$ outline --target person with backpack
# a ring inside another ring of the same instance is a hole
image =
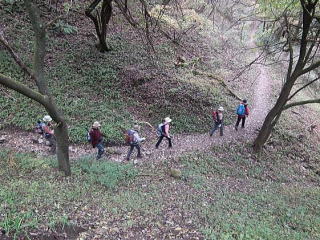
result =
[[[223,113],[224,109],[221,105],[217,110],[218,111],[213,111],[212,115],[213,119],[214,125],[210,132],[210,137],[212,137],[215,131],[219,128],[220,128],[220,136],[223,136],[223,122],[224,118]]]
[[[49,146],[51,147],[51,150],[50,150],[52,154],[55,154],[56,150],[56,139],[55,139],[53,127],[52,120],[51,116],[47,115],[46,114],[43,118],[43,123],[40,123],[39,127],[40,126],[43,133],[45,139],[49,142]]]
[[[40,120],[38,120],[35,127],[35,132],[43,136],[44,132],[43,133],[43,128],[45,124]]]
[[[172,146],[172,141],[169,132],[170,128],[170,124],[172,120],[168,117],[166,117],[163,121],[163,123],[159,124],[157,130],[157,134],[159,138],[157,143],[156,144],[156,148],[157,150],[159,146],[163,139],[164,138],[166,138],[167,139],[169,144],[168,147],[171,148]]]
[[[126,159],[128,162],[130,159],[130,157],[134,149],[135,148],[136,148],[138,152],[137,154],[137,158],[142,158],[141,153],[140,143],[144,141],[146,139],[140,137],[138,132],[140,131],[140,126],[138,125],[136,125],[132,128],[134,129],[127,130],[125,135],[126,143],[130,146]]]
[[[245,126],[245,121],[247,116],[248,118],[249,113],[249,109],[247,104],[247,100],[245,98],[238,106],[236,111],[237,117],[237,121],[235,125],[235,129],[237,132],[240,121],[242,121],[241,126],[243,129]]]
[[[97,160],[100,159],[105,151],[104,148],[104,143],[103,143],[105,135],[100,131],[101,124],[97,121],[95,121],[92,126],[91,130],[89,131],[90,141],[93,147],[98,149],[97,157],[96,158]]]

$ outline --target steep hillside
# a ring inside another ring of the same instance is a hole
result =
[[[109,31],[108,42],[113,50],[102,55],[96,49],[92,25],[82,13],[88,1],[73,1],[76,5],[65,19],[49,31],[46,69],[50,87],[67,117],[73,142],[69,147],[72,173],[68,178],[58,171],[55,156],[48,156],[48,147],[33,140],[37,135],[30,131],[36,120],[45,114],[42,107],[11,91],[0,87],[0,136],[7,135],[0,143],[0,239],[56,239],[60,240],[143,239],[253,240],[289,240],[320,239],[320,128],[319,113],[306,105],[285,111],[260,154],[252,152],[252,142],[281,89],[285,65],[249,64],[262,52],[255,46],[261,40],[260,23],[245,20],[241,25],[237,20],[246,13],[253,14],[251,2],[220,1],[214,20],[211,14],[212,8],[199,8],[203,3],[219,1],[185,0],[179,2],[186,21],[179,22],[171,8],[166,11],[160,24],[170,30],[171,40],[157,32],[152,32],[154,52],[141,33],[133,28],[115,11]],[[156,137],[147,126],[141,129],[141,135],[147,139],[141,145],[143,158],[136,159],[136,153],[128,163],[125,159],[129,146],[108,146],[102,160],[95,160],[96,150],[87,144],[79,144],[84,141],[86,130],[95,119],[101,121],[109,143],[122,143],[121,129],[141,121],[150,121],[154,126],[167,114],[173,119],[173,149],[162,143],[158,150],[154,148]],[[6,0],[0,4],[0,15],[5,16],[3,23],[6,38],[30,67],[32,62],[33,35],[19,0]],[[207,132],[210,125],[210,110],[221,105],[225,107],[226,124],[223,138],[216,134],[211,138]],[[32,82],[24,76],[6,51],[0,47],[0,72],[33,86]],[[249,99],[250,113],[244,129],[234,130],[235,117],[234,109],[238,102],[237,96]],[[50,10],[42,5],[43,17],[52,20],[55,6]],[[154,8],[151,14],[158,14],[160,1],[150,1]],[[57,1],[58,8],[62,8],[61,1]],[[231,4],[231,9],[225,9],[226,4]],[[189,31],[180,34],[191,26]]]
[[[121,128],[127,128],[136,121],[150,121],[152,125],[158,124],[164,116],[169,116],[174,119],[173,125],[175,132],[196,132],[207,131],[211,124],[210,110],[221,105],[226,109],[227,122],[230,121],[229,114],[236,104],[235,99],[217,79],[223,79],[223,61],[228,58],[215,57],[220,48],[225,49],[224,39],[211,36],[216,33],[211,31],[212,23],[206,17],[207,11],[197,12],[197,4],[188,7],[187,0],[182,11],[191,15],[183,23],[187,25],[197,20],[196,26],[187,35],[183,35],[177,44],[159,34],[154,33],[153,40],[154,53],[147,47],[139,31],[135,31],[125,20],[116,15],[113,19],[108,35],[108,41],[113,51],[101,55],[94,47],[94,30],[91,23],[82,13],[86,5],[83,1],[77,3],[77,11],[70,11],[68,18],[48,31],[48,47],[46,59],[47,75],[51,90],[56,97],[58,104],[65,114],[70,126],[70,136],[73,141],[84,141],[85,129],[89,127],[94,120],[102,121],[103,129],[111,143],[121,141]],[[28,65],[32,66],[32,57],[33,35],[20,2],[14,2],[22,8],[13,8],[8,1],[0,9],[1,13],[4,17],[5,35],[10,43]],[[2,126],[12,125],[28,130],[32,129],[36,120],[41,118],[45,113],[41,107],[18,94],[0,87],[4,93],[0,97],[1,106],[0,121]],[[27,82],[23,74],[15,64],[7,52],[2,49],[0,53],[0,72],[5,73],[18,80]],[[43,15],[48,19],[53,18],[55,13],[42,6]],[[170,17],[170,9],[162,24],[166,24],[172,28],[172,22],[165,20]],[[67,34],[65,28],[69,28],[71,33]],[[199,71],[207,74],[198,74]],[[226,55],[232,50],[228,49]]]

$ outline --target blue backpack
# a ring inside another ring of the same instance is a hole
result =
[[[245,115],[245,106],[242,104],[240,104],[237,109],[236,113],[238,114],[236,115]]]
[[[157,135],[158,137],[162,136],[164,132],[164,128],[165,124],[162,123],[158,125],[157,130]]]

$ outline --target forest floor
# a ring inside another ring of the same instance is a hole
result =
[[[238,131],[235,131],[234,125],[224,126],[224,136],[219,137],[219,128],[212,138],[209,135],[209,128],[208,133],[200,134],[177,134],[173,136],[173,148],[168,149],[165,138],[159,149],[155,149],[155,144],[157,140],[155,129],[144,131],[140,135],[148,139],[142,144],[142,151],[144,155],[143,161],[160,161],[165,159],[178,157],[188,152],[201,151],[207,150],[213,146],[217,146],[222,143],[235,142],[243,140],[248,141],[252,141],[261,125],[270,107],[270,101],[269,97],[272,83],[272,80],[268,78],[268,67],[259,65],[254,69],[260,73],[256,81],[254,89],[254,99],[253,103],[249,105],[250,111],[250,115],[246,121],[246,126],[243,130],[240,126]],[[20,152],[33,152],[42,155],[46,155],[51,148],[37,142],[38,135],[36,133],[14,129],[5,129],[0,132],[8,140],[0,146],[9,149],[13,149]],[[128,150],[128,146],[107,147],[107,153],[102,160],[110,160],[118,162],[124,161]],[[94,155],[96,151],[88,144],[70,144],[70,158],[75,159],[87,155]],[[234,118],[236,121],[236,114]]]
[[[143,127],[144,131],[139,134],[143,137],[147,137],[142,146],[142,151],[145,155],[142,161],[160,161],[164,159],[174,158],[182,155],[187,152],[202,151],[221,144],[221,143],[234,142],[245,140],[245,142],[252,141],[261,126],[266,115],[270,109],[270,95],[272,90],[273,80],[268,76],[271,76],[269,67],[261,64],[253,65],[252,71],[258,73],[256,80],[254,82],[252,101],[249,105],[250,111],[250,115],[246,121],[246,128],[242,130],[239,126],[239,131],[235,131],[234,125],[224,126],[224,137],[219,137],[219,128],[213,137],[209,137],[209,128],[207,133],[201,134],[175,134],[172,139],[174,147],[170,149],[166,148],[167,144],[165,139],[158,150],[155,149],[155,144],[157,140],[156,130],[147,127]],[[42,155],[47,155],[51,148],[38,143],[39,136],[35,133],[12,128],[10,129],[4,129],[0,131],[1,135],[4,135],[7,141],[1,146],[7,149],[13,149],[20,152],[33,152]],[[92,149],[91,144],[70,144],[70,158],[76,159],[82,156],[95,155],[96,149]],[[125,146],[107,148],[107,153],[103,159],[119,162],[124,161],[129,147]],[[257,29],[253,24],[249,43],[249,47],[255,49],[254,36]],[[258,52],[254,50],[252,58],[258,57]],[[233,119],[236,121],[236,114]],[[235,103],[235,109],[236,107],[238,103]],[[174,123],[174,116],[172,116],[173,120]]]
[[[253,86],[253,101],[249,105],[251,111],[246,123],[246,128],[235,131],[233,124],[225,127],[224,136],[220,138],[218,130],[212,138],[209,133],[199,134],[175,134],[173,138],[173,148],[168,150],[166,141],[156,150],[154,146],[156,142],[155,131],[145,128],[140,135],[148,137],[142,147],[143,159],[135,162],[134,168],[143,170],[133,182],[126,179],[128,185],[115,190],[107,190],[98,184],[91,184],[84,171],[76,169],[72,178],[64,178],[50,168],[32,170],[32,178],[28,175],[18,174],[19,182],[13,182],[15,178],[7,178],[6,182],[12,184],[14,191],[7,195],[9,188],[0,193],[0,197],[5,196],[12,202],[22,196],[22,211],[17,207],[15,214],[26,212],[33,205],[39,217],[47,218],[47,211],[63,217],[63,221],[83,227],[75,230],[78,234],[70,233],[66,230],[44,237],[46,226],[40,226],[38,232],[34,230],[28,232],[32,239],[187,239],[275,239],[317,239],[320,235],[320,221],[318,217],[319,185],[317,169],[305,162],[297,162],[293,153],[283,147],[283,152],[276,150],[277,160],[261,161],[253,156],[248,147],[256,135],[271,105],[273,80],[270,78],[272,69],[260,64],[252,66],[252,71],[259,73]],[[39,156],[47,156],[48,147],[34,142],[38,136],[34,133],[11,128],[0,130],[6,139],[1,148],[28,153],[32,152]],[[77,163],[79,158],[86,157],[94,158],[97,151],[87,144],[71,144],[70,152],[73,163]],[[113,162],[125,162],[128,146],[108,147],[108,154],[98,163]],[[180,179],[172,178],[166,172],[168,166],[182,169],[183,175]],[[304,160],[312,161],[310,157],[301,153]],[[296,143],[296,148],[303,144],[302,140]],[[284,160],[284,156],[288,156],[289,163]],[[117,164],[123,166],[131,164]]]

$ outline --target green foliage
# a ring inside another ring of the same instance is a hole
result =
[[[198,216],[202,219],[199,222],[206,239],[264,239],[268,240],[279,239],[318,239],[320,235],[319,199],[320,193],[320,188],[316,187],[311,188],[288,183],[292,181],[302,182],[307,177],[296,171],[295,166],[288,167],[288,152],[279,153],[269,152],[260,156],[260,161],[256,163],[246,157],[248,153],[243,146],[232,146],[224,145],[214,148],[212,153],[199,153],[186,155],[180,159],[184,167],[183,173],[190,186],[198,192],[200,191],[211,196],[209,203],[202,199],[192,199],[193,202],[205,202],[194,208],[193,216]],[[310,172],[310,178],[316,180]],[[211,189],[215,189],[213,195]]]
[[[301,8],[300,1],[284,0],[260,0],[258,1],[259,5],[259,10],[262,10],[267,16],[271,16],[272,17],[277,16],[281,14],[285,11],[298,12]]]
[[[21,0],[1,0],[0,3],[4,4],[3,5],[3,8],[5,11],[10,13],[19,12],[23,11],[23,1]]]
[[[320,194],[320,189],[296,188],[291,189],[275,184],[259,189],[255,189],[254,193],[243,194],[238,192],[234,193],[229,192],[221,194],[216,194],[214,203],[200,210],[205,218],[207,223],[203,230],[208,239],[240,239],[249,240],[253,239],[257,240],[262,239],[270,240],[293,239],[301,240],[304,239],[317,239],[320,235],[320,219],[318,215],[319,211],[318,203],[306,200],[305,196],[316,198]],[[288,192],[294,189],[294,195]],[[308,207],[305,207],[307,203]]]
[[[77,27],[71,25],[67,23],[62,20],[57,21],[54,25],[55,29],[60,32],[64,34],[73,34],[78,32],[78,31]]]
[[[92,162],[92,160],[89,156],[80,160],[80,167],[83,171],[87,173],[91,181],[98,183],[110,189],[114,189],[120,182],[129,181],[135,178],[139,171],[131,164],[124,165],[119,163],[113,162],[99,162],[101,161]]]
[[[66,51],[66,56],[48,73],[51,90],[56,97],[57,104],[63,111],[68,121],[71,140],[77,142],[85,142],[86,131],[88,130],[94,121],[100,121],[102,125],[102,130],[106,135],[106,141],[114,143],[123,142],[121,128],[127,128],[132,125],[133,120],[131,115],[126,110],[126,104],[121,96],[116,75],[117,73],[113,66],[105,66],[103,61],[94,66],[83,68],[81,71],[73,72],[72,68],[73,64],[68,63],[75,61],[75,64],[83,65],[82,58],[86,56],[94,56],[94,53],[84,52],[79,59],[76,59],[73,52]],[[0,96],[0,102],[2,111],[0,111],[0,120],[6,124],[10,123],[25,129],[32,129],[37,120],[42,118],[46,113],[42,106],[27,98],[13,91],[8,91],[13,98],[9,98],[3,95]],[[0,52],[0,68],[3,73],[15,79],[21,79],[22,75],[19,70],[7,54]],[[28,111],[21,111],[21,109],[28,109]],[[67,40],[65,48],[68,46]]]

